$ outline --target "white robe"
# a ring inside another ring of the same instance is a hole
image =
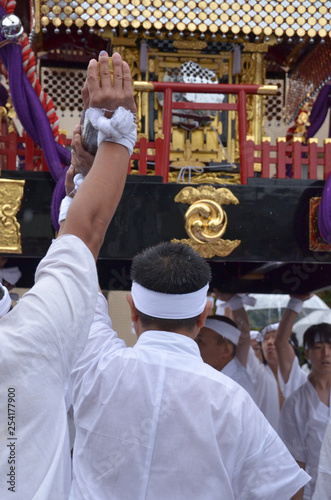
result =
[[[277,381],[272,371],[269,366],[264,364],[258,360],[252,348],[249,348],[248,360],[246,369],[251,379],[256,396],[256,403],[275,430],[278,430],[278,424],[280,413],[279,393],[278,388]],[[286,398],[299,388],[307,380],[307,376],[299,365],[298,358],[295,356],[291,369],[288,382],[285,384],[278,367],[278,375],[279,385],[284,397]]]
[[[93,318],[98,287],[95,263],[91,253],[81,240],[74,236],[66,235],[56,239],[36,271],[36,284],[0,322],[0,406],[1,426],[0,449],[0,498],[20,500],[66,500],[69,495],[71,476],[69,441],[65,400],[65,389],[74,362],[81,352],[86,342],[90,324]],[[7,425],[8,388],[15,389],[15,407],[9,407],[15,412],[14,419],[10,419],[11,426]],[[12,487],[6,476],[11,473],[14,490],[8,490]]]
[[[289,499],[308,479],[306,473],[299,468],[281,441],[247,393],[238,384],[203,362],[196,342],[188,337],[171,332],[147,331],[142,334],[133,348],[127,348],[112,329],[106,300],[99,294],[95,320],[92,326],[88,343],[73,372],[74,408],[77,428],[73,462],[73,482],[70,499],[81,500],[132,500],[218,500],[222,498],[229,500],[281,500]]]
[[[256,403],[264,415],[276,431],[277,431],[280,412],[279,397],[277,381],[272,371],[269,366],[262,363],[256,356],[253,349],[250,347],[248,356],[248,360],[246,369],[251,379],[256,396]]]
[[[330,417],[330,408],[325,405],[319,398],[317,393],[310,381],[307,381],[285,401],[281,413],[279,424],[279,434],[296,460],[307,464],[305,469],[312,478],[310,482],[305,486],[303,500],[310,500],[314,491],[320,452],[322,442],[328,421]]]
[[[251,381],[246,369],[242,366],[238,359],[235,356],[221,371],[223,374],[229,377],[243,387],[248,393],[254,401],[256,401],[256,397],[254,389]]]
[[[292,364],[289,376],[287,383],[285,383],[281,374],[278,370],[278,377],[280,388],[285,398],[288,398],[292,394],[302,385],[307,381],[308,373],[301,368],[298,359],[296,355]]]
[[[319,461],[317,480],[316,482],[314,494],[312,500],[331,500],[331,420],[330,418],[324,435],[321,449]]]

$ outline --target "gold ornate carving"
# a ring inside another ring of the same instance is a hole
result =
[[[223,240],[222,237],[226,230],[228,222],[227,215],[221,205],[224,204],[239,204],[239,200],[235,197],[229,189],[202,185],[195,188],[190,186],[183,189],[176,195],[175,200],[177,202],[191,204],[185,214],[185,229],[190,239],[173,240],[175,243],[179,241],[190,246],[204,258],[213,258],[215,255],[224,257],[230,254],[241,242],[240,240]]]
[[[20,228],[20,224],[17,222],[16,215],[20,207],[24,188],[25,180],[16,180],[0,179],[0,252],[9,253],[22,253]]]
[[[180,50],[202,50],[206,48],[207,47],[207,43],[206,42],[194,40],[195,41],[185,41],[175,40],[173,44],[174,47]]]
[[[318,215],[318,208],[322,197],[312,197],[309,201],[309,250],[314,251],[327,252],[331,252],[331,245],[323,239],[319,231],[318,224],[317,213]]]

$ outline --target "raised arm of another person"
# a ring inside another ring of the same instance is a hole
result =
[[[223,293],[216,289],[214,289],[215,296],[219,299],[225,301],[227,306],[231,309],[232,317],[241,333],[236,349],[236,356],[242,365],[246,368],[247,364],[248,354],[250,346],[250,324],[248,316],[243,304],[241,296],[235,294]]]
[[[0,469],[4,472],[0,480],[0,500],[14,497],[18,500],[33,499],[68,500],[71,480],[71,465],[65,397],[66,386],[74,363],[85,346],[97,301],[97,275],[95,262],[106,231],[121,196],[125,181],[130,153],[135,141],[135,123],[131,112],[135,110],[129,69],[118,54],[113,56],[114,84],[111,83],[107,54],[100,56],[101,85],[97,75],[97,61],[91,61],[88,70],[88,87],[90,102],[96,109],[100,143],[94,163],[69,207],[66,219],[61,225],[60,235],[52,244],[37,268],[34,286],[25,294],[12,311],[0,320],[0,417],[7,422],[10,407],[11,422],[0,435]],[[134,130],[130,132],[127,122],[124,130],[121,126],[126,120],[118,119],[118,115],[123,116],[128,108],[130,123]],[[111,121],[104,117],[101,107],[115,111]]]
[[[89,63],[87,78],[90,108],[110,110],[118,113],[118,109],[124,108],[119,116],[114,115],[110,121],[106,116],[99,116],[96,120],[99,127],[99,141],[103,139],[99,146],[92,168],[81,185],[72,203],[69,208],[67,216],[59,231],[59,235],[70,234],[78,236],[89,248],[96,259],[104,239],[106,231],[119,202],[124,188],[130,154],[125,142],[120,143],[112,142],[112,130],[109,130],[107,122],[115,122],[125,136],[130,134],[130,116],[128,112],[135,113],[136,109],[133,96],[131,76],[128,64],[122,61],[119,54],[114,54],[112,58],[113,66],[113,84],[111,80],[107,54],[99,56],[100,72],[100,81],[97,72],[97,61],[93,60]]]
[[[274,343],[278,358],[280,373],[285,384],[288,382],[292,366],[296,355],[294,350],[290,343],[291,336],[293,327],[296,320],[297,316],[301,311],[303,302],[311,297],[310,293],[305,295],[292,295],[289,301],[286,309],[283,314],[279,324],[278,330],[277,330]]]

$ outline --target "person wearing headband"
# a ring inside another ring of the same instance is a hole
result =
[[[203,362],[195,339],[204,324],[211,306],[207,296],[211,275],[208,263],[188,246],[181,243],[166,242],[147,249],[133,258],[131,270],[132,287],[128,299],[132,320],[138,338],[134,348],[128,348],[112,329],[106,299],[99,293],[95,317],[86,348],[76,364],[72,374],[76,431],[73,459],[73,481],[70,499],[147,499],[167,500],[171,498],[202,500],[252,498],[256,500],[289,498],[309,479],[292,458],[283,444],[245,390],[229,378]]]
[[[200,331],[196,339],[203,361],[232,379],[244,388],[255,401],[255,393],[248,373],[238,360],[236,356],[236,349],[241,333],[234,321],[225,316],[215,315],[207,318],[204,326]]]
[[[27,292],[13,309],[0,319],[0,399],[1,403],[0,494],[2,500],[13,498],[20,500],[68,500],[71,480],[71,464],[65,396],[65,390],[74,362],[84,348],[95,311],[98,289],[96,260],[106,232],[121,197],[126,180],[130,154],[126,147],[115,141],[107,141],[100,144],[92,167],[71,203],[66,218],[59,229],[59,237],[55,239],[36,270],[34,286]],[[96,60],[90,61],[84,91],[92,107],[116,110],[123,106],[135,112],[135,107],[129,66],[124,62],[119,54],[113,54],[114,81],[111,80],[108,53],[102,53],[99,57],[101,81],[98,76],[98,64]],[[60,159],[58,167],[62,170]]]
[[[312,478],[311,480],[298,495],[297,499],[311,500],[315,487],[321,447],[323,439],[331,413],[331,324],[323,323],[308,327],[303,338],[306,357],[311,365],[311,371],[306,382],[290,396],[286,399],[280,415],[279,430],[280,435],[290,451],[301,467],[305,469]]]
[[[277,430],[280,412],[281,407],[284,401],[284,395],[281,389],[286,385],[281,383],[281,376],[278,365],[278,358],[275,346],[275,342],[276,334],[279,328],[279,323],[275,323],[268,325],[262,329],[257,336],[256,340],[261,343],[261,347],[263,356],[263,363],[259,360],[251,346],[251,340],[249,319],[244,307],[244,302],[245,298],[241,295],[229,294],[220,293],[216,288],[215,291],[216,296],[225,302],[225,306],[230,308],[232,317],[240,329],[241,333],[236,352],[236,354],[242,365],[246,368],[247,372],[251,379],[256,396],[256,403],[273,427]],[[300,386],[302,382],[296,378],[297,371],[293,370],[287,386],[287,395],[291,394],[295,390]],[[294,298],[289,300],[288,308],[294,308]],[[289,347],[295,356],[293,348],[289,343]]]

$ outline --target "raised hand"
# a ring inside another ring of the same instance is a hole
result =
[[[134,100],[131,73],[129,66],[121,57],[119,53],[114,53],[112,57],[113,73],[113,83],[109,67],[109,58],[107,53],[103,51],[99,54],[100,75],[99,79],[97,68],[97,60],[90,60],[87,72],[87,81],[89,100],[89,106],[93,108],[103,108],[109,110],[114,111],[120,106],[131,111],[132,113],[136,113],[136,105]]]

